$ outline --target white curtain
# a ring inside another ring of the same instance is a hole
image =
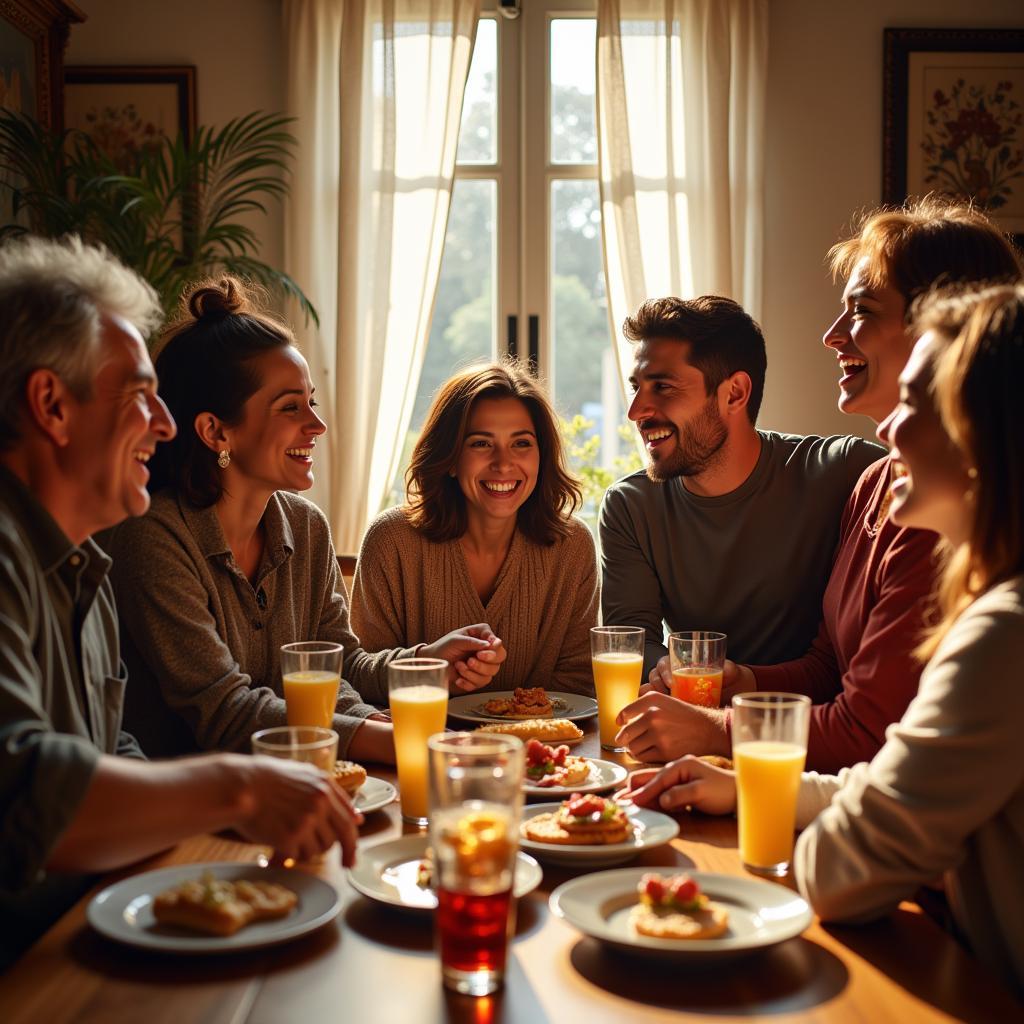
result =
[[[296,323],[300,343],[308,359],[329,433],[318,441],[313,497],[329,515],[337,551],[356,551],[366,525],[380,507],[396,469],[410,418],[427,340],[449,209],[461,110],[481,0],[285,0],[284,17],[288,63],[288,102],[299,144],[285,217],[286,266],[318,308],[321,329]]]
[[[597,66],[599,169],[605,261],[612,326],[624,379],[632,362],[632,349],[621,337],[621,324],[645,299],[670,295],[686,298],[711,293],[731,297],[757,318],[760,314],[763,217],[764,111],[767,64],[767,0],[599,0]]]

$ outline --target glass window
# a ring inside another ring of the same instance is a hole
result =
[[[596,19],[587,18],[570,19],[552,19],[550,26],[550,146],[551,162],[571,164],[597,163],[596,108]]]

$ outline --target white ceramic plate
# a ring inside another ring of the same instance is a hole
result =
[[[492,699],[511,699],[512,691],[493,691],[485,690],[452,698],[448,701],[448,713],[451,718],[462,721],[476,723],[496,721],[516,721],[505,716],[491,715],[481,711],[483,704]],[[548,691],[547,696],[553,701],[564,701],[564,708],[556,704],[552,717],[573,720],[581,720],[593,717],[597,714],[597,704],[594,698],[571,693]]]
[[[397,795],[397,790],[390,782],[374,777],[368,777],[363,785],[357,792],[354,803],[356,809],[365,814],[382,808],[393,801]]]
[[[797,894],[781,885],[749,877],[697,872],[688,872],[712,900],[726,906],[729,912],[729,929],[717,939],[689,940],[658,939],[633,933],[628,920],[631,909],[638,901],[636,888],[641,876],[651,869],[635,867],[594,873],[574,879],[556,888],[548,900],[551,911],[585,934],[624,951],[660,959],[719,960],[739,956],[783,942],[799,935],[811,924],[813,916],[807,903]]]
[[[304,935],[334,919],[340,910],[340,898],[333,886],[300,870],[261,868],[253,864],[225,863],[199,863],[154,870],[127,878],[103,890],[90,901],[87,910],[88,921],[100,933],[114,940],[146,949],[175,953],[227,953],[273,945]],[[189,879],[199,879],[207,871],[219,879],[236,880],[240,879],[263,880],[283,884],[298,894],[299,905],[285,918],[254,923],[227,937],[212,936],[156,922],[152,910],[153,899],[159,893]]]
[[[594,845],[561,845],[532,841],[521,835],[520,842],[521,848],[543,861],[560,865],[586,867],[608,866],[621,863],[631,859],[643,850],[665,844],[677,836],[679,832],[679,824],[672,818],[659,812],[633,806],[626,809],[634,827],[634,837],[625,843]],[[524,810],[523,822],[540,814],[557,811],[561,803],[532,804]]]
[[[428,847],[428,836],[422,835],[406,835],[399,839],[360,849],[355,867],[347,870],[349,881],[357,891],[371,899],[399,908],[417,911],[433,911],[437,905],[437,897],[431,889],[418,886],[416,882],[418,867]],[[542,869],[532,857],[519,851],[514,886],[514,895],[519,898],[535,890],[542,880]]]
[[[581,793],[600,792],[615,788],[626,779],[628,772],[626,768],[614,762],[590,758],[591,767],[589,776],[584,783],[572,787],[558,786],[538,786],[524,776],[524,791],[530,796],[543,796],[563,798],[571,793]],[[556,742],[551,746],[558,746]]]

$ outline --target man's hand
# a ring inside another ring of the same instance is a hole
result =
[[[346,795],[322,772],[312,765],[268,757],[254,756],[233,759],[232,766],[243,774],[243,812],[235,828],[249,841],[273,846],[277,859],[308,860],[326,851],[336,842],[341,843],[342,863],[348,867],[354,863],[357,829],[363,818]]]
[[[642,685],[640,689],[640,695],[650,692],[666,694],[671,692],[672,675],[669,656],[666,655],[659,659],[656,665],[649,674],[648,682]]]
[[[727,706],[731,704],[732,697],[738,694],[753,692],[757,689],[756,677],[749,667],[726,659],[724,663],[722,694],[722,705]]]
[[[722,710],[695,706],[661,693],[647,692],[620,712],[616,720],[621,727],[615,738],[615,745],[627,747],[634,759],[647,762],[666,762],[689,753],[728,755],[731,748],[725,725],[725,716]]]
[[[418,656],[440,658],[449,662],[448,679],[450,689],[471,692],[489,684],[507,656],[501,641],[493,632],[488,624],[482,623],[460,628],[421,648]]]
[[[630,774],[626,789],[616,796],[630,799],[637,805],[669,811],[678,811],[688,807],[710,814],[721,815],[732,813],[736,808],[736,790],[735,773],[712,766],[691,755],[667,764],[664,768],[643,770]]]

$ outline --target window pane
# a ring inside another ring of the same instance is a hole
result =
[[[597,151],[595,92],[596,60],[596,19],[552,19],[550,27],[550,94],[551,100],[550,123],[550,151],[552,163],[596,163]]]
[[[496,241],[495,237],[497,184],[494,180],[455,180],[432,322],[416,399],[399,469],[384,508],[404,501],[404,475],[414,445],[435,392],[456,369],[474,362],[493,360],[495,352]]]
[[[600,244],[600,202],[596,180],[553,180],[551,198],[552,275],[551,284],[554,397],[559,414],[567,421],[567,439],[574,471],[583,472],[587,501],[582,514],[592,521],[601,492],[616,477],[637,467],[628,429],[623,438],[624,412],[608,321],[605,283]],[[604,486],[598,486],[596,470],[606,469]]]
[[[478,24],[476,40],[464,97],[457,154],[457,163],[495,163],[497,159],[497,27],[495,19],[481,19]]]

